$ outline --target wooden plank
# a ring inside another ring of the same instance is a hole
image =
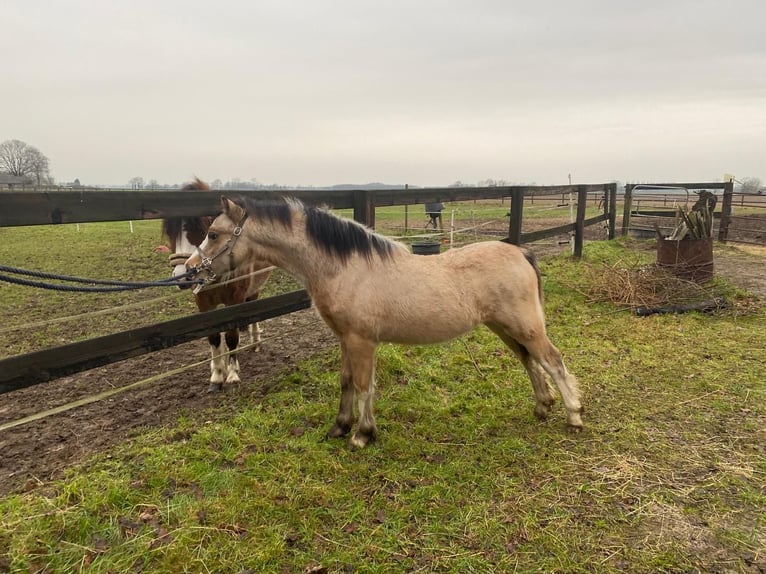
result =
[[[552,228],[521,234],[521,244],[530,243],[544,239],[554,237],[572,232],[575,228],[575,223],[571,223]]]
[[[480,187],[414,188],[394,190],[375,190],[376,197],[375,206],[386,206],[421,204],[435,202],[452,202],[469,201],[485,199],[500,199],[513,196],[516,192],[522,192],[526,196],[543,196],[558,195],[576,190],[576,186],[564,185],[560,186],[504,186]],[[603,184],[589,184],[585,186],[589,192],[603,191]]]
[[[633,188],[640,188],[636,191],[649,191],[650,189],[668,187],[674,188],[697,189],[725,189],[726,183],[720,182],[705,182],[701,183],[693,182],[687,182],[683,183],[674,182],[672,183],[656,183],[634,184],[628,184]],[[661,192],[662,188],[655,191]]]
[[[562,235],[575,231],[576,227],[576,222],[547,229],[530,232],[521,234],[521,244],[531,243],[537,241],[548,238],[556,237]],[[584,227],[588,227],[603,221],[606,221],[608,217],[605,213],[591,218],[585,219],[583,223]]]
[[[219,211],[221,195],[232,196],[244,196],[262,199],[284,196],[295,197],[310,205],[326,204],[335,209],[359,208],[359,196],[372,195],[372,205],[379,206],[417,204],[430,202],[467,201],[479,199],[500,199],[520,192],[526,195],[554,195],[574,190],[574,186],[505,186],[501,187],[433,188],[388,190],[375,190],[373,194],[366,190],[232,190],[207,192],[191,191],[107,191],[5,192],[0,195],[0,227],[107,221],[121,221],[184,216],[214,215]],[[587,185],[588,191],[600,191],[604,185]]]
[[[300,290],[261,300],[245,303],[105,336],[0,360],[0,394],[23,388],[89,369],[174,346],[234,327],[244,327],[249,324],[310,307],[311,301],[306,290]]]
[[[100,221],[122,221],[184,216],[215,215],[220,209],[220,196],[245,196],[262,199],[285,195],[296,197],[308,204],[327,204],[336,208],[353,207],[353,196],[351,191],[314,192],[303,190],[295,190],[277,193],[272,191],[246,190],[242,191],[205,192],[195,191],[119,191],[95,191],[43,193],[35,192],[13,192],[0,194],[0,227],[8,226],[95,222]]]
[[[658,217],[665,217],[672,218],[676,216],[676,210],[633,210],[629,213],[633,216]],[[721,218],[721,212],[715,212],[712,214],[714,218]]]

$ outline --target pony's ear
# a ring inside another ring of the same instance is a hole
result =
[[[236,221],[240,220],[244,213],[244,210],[238,205],[226,197],[221,195],[221,203],[222,213],[223,213],[232,220]]]

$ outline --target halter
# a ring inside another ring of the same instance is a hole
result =
[[[243,226],[249,214],[245,212],[242,218],[232,231],[231,236],[216,254],[210,257],[205,256],[198,245],[195,249],[200,256],[202,262],[194,268],[195,274],[204,271],[208,274],[203,283],[197,286],[193,292],[196,294],[208,284],[217,280],[218,278],[216,274],[212,272],[212,263],[226,252],[229,252],[230,262],[230,272],[235,270],[233,254],[233,248],[236,242],[241,235],[243,230]]]

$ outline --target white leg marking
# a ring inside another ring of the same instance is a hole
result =
[[[222,337],[221,343],[218,347],[210,345],[212,359],[210,363],[211,373],[210,384],[222,384],[227,373],[226,360],[221,354],[225,345]]]

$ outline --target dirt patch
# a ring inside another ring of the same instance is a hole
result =
[[[111,389],[150,379],[161,373],[194,363],[202,363],[188,371],[155,380],[97,402],[82,406],[7,430],[0,432],[0,494],[34,488],[40,484],[60,477],[65,469],[82,461],[95,452],[103,452],[146,428],[173,424],[181,413],[202,422],[209,417],[235,411],[249,402],[256,401],[268,391],[268,383],[281,373],[289,372],[299,361],[336,344],[334,336],[312,309],[263,322],[264,342],[261,351],[247,350],[240,355],[243,384],[222,393],[211,394],[207,392],[209,350],[206,341],[202,340],[0,396],[0,424],[8,422]],[[721,246],[715,252],[715,270],[736,284],[766,297],[766,248]],[[539,255],[569,248],[556,240],[531,246]]]
[[[716,248],[714,252],[714,263],[715,273],[730,280],[735,284],[756,294],[766,297],[766,246],[740,245],[727,245]]]
[[[239,354],[243,383],[220,393],[207,393],[209,347],[204,339],[0,396],[0,424],[12,421],[112,389],[147,380],[145,384],[96,402],[0,432],[0,495],[31,488],[62,475],[64,470],[96,452],[102,452],[148,427],[157,427],[174,423],[182,413],[202,422],[214,412],[220,414],[238,409],[245,402],[259,399],[267,390],[265,383],[292,369],[298,361],[335,345],[335,337],[313,310],[309,309],[260,323],[264,330],[262,350],[248,349]],[[192,363],[202,363],[185,372],[154,380],[157,375]]]

